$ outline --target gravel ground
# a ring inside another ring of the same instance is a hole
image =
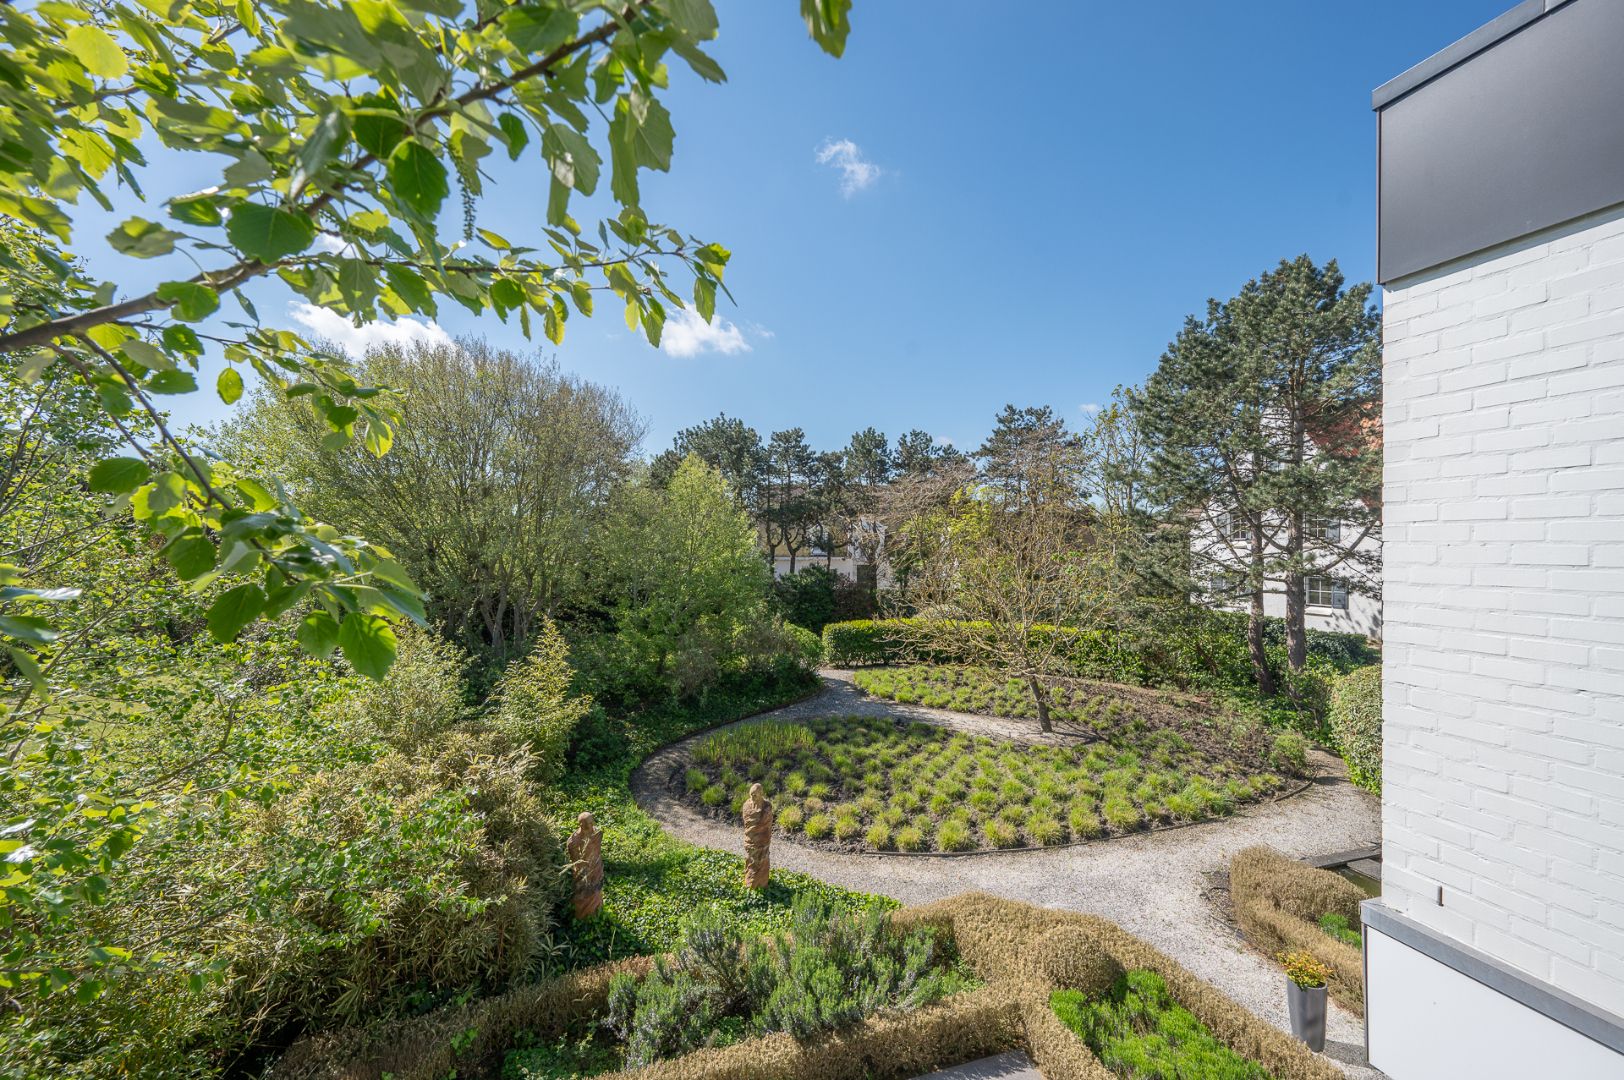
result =
[[[1281,802],[1254,804],[1233,816],[1184,828],[1142,833],[1050,851],[990,852],[954,857],[847,854],[811,849],[780,838],[772,845],[773,866],[807,873],[845,887],[884,894],[913,905],[975,889],[1050,907],[1093,912],[1108,918],[1162,950],[1270,1023],[1289,1031],[1280,969],[1248,948],[1209,899],[1209,875],[1226,870],[1229,858],[1241,848],[1264,842],[1295,858],[1351,849],[1380,840],[1380,801],[1347,782],[1338,758],[1317,752],[1312,760],[1318,774],[1307,790]],[[865,696],[851,684],[849,672],[825,671],[825,689],[815,697],[740,723],[852,714],[907,718],[983,734],[1037,741],[1031,723],[903,705]],[[742,830],[695,812],[670,789],[669,781],[683,770],[695,736],[666,747],[649,758],[631,779],[636,801],[672,833],[696,844],[743,854]],[[1361,1019],[1331,1003],[1326,1052],[1352,1078],[1380,1078],[1382,1074],[1366,1065]]]

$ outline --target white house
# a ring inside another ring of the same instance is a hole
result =
[[[1624,5],[1619,0],[1530,0],[1375,91],[1379,128],[1379,274],[1384,290],[1385,439],[1383,893],[1365,907],[1368,1058],[1394,1080],[1624,1077]]]
[[[1381,544],[1380,531],[1349,521],[1330,519],[1312,523],[1307,544],[1308,556],[1326,569],[1305,578],[1305,625],[1310,629],[1363,634],[1379,640],[1382,636],[1382,605],[1379,586]],[[1245,602],[1237,598],[1243,580],[1237,569],[1245,565],[1250,529],[1242,518],[1215,507],[1203,512],[1191,528],[1191,546],[1198,567],[1208,567],[1208,598],[1214,606],[1228,610],[1244,609]],[[1286,613],[1285,583],[1280,577],[1264,578],[1264,615],[1283,618]],[[1278,534],[1283,524],[1266,518],[1265,531]]]

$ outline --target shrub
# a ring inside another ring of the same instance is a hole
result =
[[[1337,744],[1347,764],[1350,779],[1356,784],[1379,795],[1381,790],[1382,750],[1382,686],[1380,665],[1374,665],[1354,670],[1341,678],[1333,691],[1330,709],[1330,725]]]
[[[1352,928],[1344,915],[1332,913],[1323,915],[1320,919],[1318,925],[1327,935],[1340,942],[1361,950],[1363,941],[1361,932]]]
[[[786,621],[805,628],[818,635],[834,617],[836,604],[836,592],[841,576],[825,567],[812,565],[778,578],[773,584],[773,600]]]
[[[448,730],[466,715],[462,675],[468,657],[458,648],[426,630],[406,627],[399,632],[397,658],[382,681],[358,678],[347,682],[342,693],[323,710],[323,721],[343,731],[347,742],[369,743],[379,740],[398,750],[410,751]]]
[[[1060,926],[1038,935],[1026,948],[1025,966],[1050,987],[1077,991],[1089,999],[1099,998],[1109,993],[1123,973],[1121,965],[1087,932],[1075,926]]]
[[[833,623],[824,626],[822,633],[823,654],[826,662],[836,667],[853,667],[894,662],[895,658],[895,647],[884,620],[859,620],[851,622]]]
[[[787,930],[769,938],[748,936],[710,912],[701,912],[690,921],[675,963],[660,959],[640,982],[630,972],[616,976],[609,989],[607,1024],[624,1045],[626,1067],[637,1068],[711,1044],[726,1027],[723,1018],[736,1017],[751,1036],[784,1031],[798,1040],[851,1025],[882,1009],[918,1009],[970,985],[933,927],[917,927],[905,933],[893,932],[889,914],[875,909],[855,916],[836,911],[817,898],[803,897],[794,902]]]
[[[819,635],[810,630],[791,623],[784,623],[783,630],[791,651],[809,670],[814,670],[823,662],[823,644]]]
[[[1269,755],[1269,762],[1274,768],[1293,776],[1305,776],[1308,772],[1308,758],[1309,742],[1305,736],[1294,730],[1285,730],[1277,733],[1272,740]]]
[[[550,619],[543,618],[537,637],[528,654],[508,666],[497,686],[490,711],[490,723],[516,744],[527,747],[533,755],[533,776],[538,782],[549,783],[561,776],[575,726],[591,708],[591,698],[570,695],[573,678],[566,642]]]

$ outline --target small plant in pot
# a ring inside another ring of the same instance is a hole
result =
[[[1293,1034],[1315,1052],[1323,1051],[1325,1041],[1327,1008],[1327,981],[1331,973],[1329,967],[1305,950],[1282,953],[1279,958],[1285,969],[1287,977],[1287,1001]]]

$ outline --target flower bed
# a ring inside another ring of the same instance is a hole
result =
[[[1063,1024],[1086,1043],[1105,1067],[1134,1080],[1183,1080],[1192,1076],[1208,1080],[1270,1080],[1269,1074],[1255,1062],[1246,1059],[1218,1040],[1189,1011],[1173,1001],[1162,978],[1151,970],[1127,971],[1106,994],[1094,998],[1076,989],[1058,989],[1050,995],[1050,1005]]]
[[[951,940],[958,958],[984,984],[914,1009],[889,1012],[801,1039],[786,1030],[696,1051],[616,1076],[617,1080],[896,1080],[1018,1047],[1030,1053],[1047,1080],[1117,1080],[1118,1076],[1056,1015],[1050,1000],[1056,990],[1082,990],[1084,1002],[1108,994],[1123,971],[1151,972],[1160,980],[1166,999],[1204,1028],[1212,1040],[1279,1080],[1340,1080],[1342,1073],[1297,1042],[1245,1010],[1162,954],[1100,917],[1046,909],[976,893],[894,913],[891,930],[903,936],[929,928],[944,942]],[[466,1080],[498,1076],[508,1054],[528,1039],[531,1046],[594,1027],[609,1011],[613,985],[647,979],[657,964],[645,958],[585,971],[553,982],[347,1038],[331,1036],[296,1047],[273,1074],[279,1080],[431,1080],[453,1074]]]
[[[1235,854],[1230,867],[1230,895],[1237,922],[1248,939],[1269,957],[1288,950],[1306,952],[1330,969],[1329,992],[1337,1001],[1362,1016],[1364,1007],[1362,940],[1354,927],[1360,925],[1359,906],[1365,895],[1359,888],[1333,872],[1308,867],[1266,847],[1253,847]]]
[[[928,852],[1048,846],[1229,814],[1239,805],[1282,790],[1287,781],[1265,767],[1251,738],[1240,733],[1224,754],[1214,733],[1203,733],[1200,746],[1168,725],[1153,724],[1123,709],[1115,736],[1067,746],[1029,745],[962,734],[933,725],[860,717],[760,722],[717,733],[695,745],[690,769],[678,779],[688,799],[701,809],[736,820],[752,782],[761,782],[776,806],[778,829],[800,839],[850,850]]]

